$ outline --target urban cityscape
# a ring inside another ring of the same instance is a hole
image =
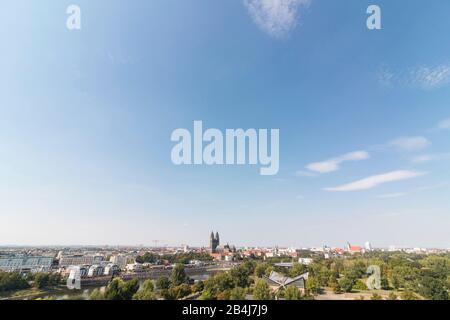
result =
[[[416,248],[377,248],[368,241],[361,246],[348,242],[343,247],[330,247],[326,245],[306,248],[282,247],[237,247],[222,240],[219,232],[212,231],[204,247],[191,247],[186,244],[172,247],[159,245],[155,239],[155,246],[58,246],[32,247],[20,246],[0,247],[0,299],[7,300],[275,300],[447,300],[450,287],[450,249]]]
[[[135,317],[130,312],[142,307],[147,319],[160,308],[168,319],[173,314],[187,320],[196,313],[195,305],[209,310],[209,318],[248,316],[270,319],[284,311],[302,317],[305,305],[318,314],[328,310],[330,317],[349,311],[363,320],[375,310],[384,318],[387,305],[402,305],[415,314],[414,305],[446,305],[450,292],[450,1],[390,0],[221,0],[154,0],[150,1],[89,0],[2,0],[0,23],[0,318],[7,318],[3,305],[9,305],[17,318],[27,304],[50,309],[33,312],[31,316],[52,314],[60,317],[77,310],[81,317],[94,315],[78,305],[90,305],[105,319],[107,311],[125,318]],[[352,306],[348,308],[321,307],[327,304]],[[363,312],[354,312],[354,305],[363,306]]]

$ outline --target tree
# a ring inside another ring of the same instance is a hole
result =
[[[344,276],[354,281],[363,277],[366,273],[366,267],[363,261],[359,260],[357,260],[347,268],[344,272]]]
[[[135,260],[138,263],[154,263],[158,261],[158,257],[154,254],[150,252],[146,252],[143,256],[137,256]]]
[[[170,285],[170,281],[169,278],[163,276],[157,279],[156,284],[157,289],[161,290],[165,289],[169,289]]]
[[[203,295],[205,300],[218,299],[219,297],[223,298],[224,294],[224,291],[228,291],[227,295],[231,289],[232,289],[236,286],[235,281],[232,277],[230,273],[226,272],[220,272],[212,277],[205,281]]]
[[[244,288],[250,286],[251,282],[251,280],[250,275],[254,273],[255,273],[256,266],[257,265],[253,262],[248,261],[243,264],[239,266],[233,268],[230,272],[230,274],[235,284],[235,286],[243,287]]]
[[[289,272],[289,276],[293,278],[294,278],[307,272],[307,267],[299,263],[294,263],[292,268],[290,268]]]
[[[122,285],[121,292],[124,301],[125,300],[131,300],[133,296],[139,289],[139,281],[136,279],[132,279],[134,280],[127,281]]]
[[[444,283],[438,278],[427,275],[421,279],[419,288],[418,293],[424,297],[433,300],[448,300],[448,293]]]
[[[272,292],[269,286],[265,280],[261,279],[260,279],[256,281],[255,286],[253,291],[254,299],[257,300],[272,300],[273,298]]]
[[[357,280],[353,286],[352,289],[361,291],[364,290],[368,290],[367,286],[366,285],[363,281],[359,280]]]
[[[20,290],[24,289],[29,288],[29,285],[26,279],[16,272],[6,273],[8,272],[0,272],[0,293],[10,291]]]
[[[389,284],[388,278],[383,274],[381,277],[381,289],[385,290],[389,290],[390,289]]]
[[[105,290],[105,298],[108,300],[122,300],[122,298],[120,288],[122,284],[123,280],[117,278],[115,279],[114,279],[110,282]]]
[[[330,270],[325,266],[323,266],[313,275],[316,279],[319,286],[320,287],[326,286],[328,283],[330,276],[333,274],[331,270]]]
[[[175,287],[170,288],[169,291],[171,291],[171,295],[176,299],[181,299],[191,294],[192,293],[191,288],[188,284],[184,283],[180,285]]]
[[[265,263],[258,263],[255,268],[255,272],[254,272],[256,277],[261,278],[264,276],[268,268],[270,268],[270,264],[263,262]]]
[[[246,296],[246,291],[244,288],[238,287],[234,287],[230,292],[230,300],[245,300]]]
[[[336,275],[332,274],[329,279],[328,284],[331,288],[335,294],[339,294],[342,293],[342,289],[337,279]]]
[[[234,288],[236,283],[230,273],[224,272],[216,274],[211,280],[213,281],[208,285],[213,285],[216,290],[220,292],[221,291],[229,290]]]
[[[450,273],[447,277],[446,282],[446,287],[449,292],[450,290]]]
[[[302,296],[300,291],[296,286],[292,285],[291,285],[287,287],[285,291],[284,296],[286,300],[301,300]]]
[[[450,273],[450,258],[448,257],[434,256],[429,256],[424,259],[420,262],[423,266],[430,270],[433,275],[437,278],[444,280],[446,279],[446,278]]]
[[[192,291],[195,292],[200,292],[204,290],[204,282],[202,281],[197,281],[192,287]]]
[[[131,300],[134,294],[138,291],[139,287],[139,283],[137,279],[134,279],[126,282],[119,278],[114,278],[107,287],[105,291],[105,299],[110,300]]]
[[[308,279],[306,282],[306,289],[308,293],[312,295],[316,295],[320,293],[321,289],[319,284],[316,278],[314,277],[308,277]]]
[[[176,298],[174,294],[176,293],[170,288],[171,289],[162,289],[160,292],[161,296],[166,300],[175,300]]]
[[[343,277],[345,278],[340,279],[339,284],[340,286],[344,292],[351,292],[356,281],[354,279],[347,277]]]
[[[35,275],[34,282],[34,286],[39,289],[43,289],[47,287],[49,284],[49,274],[47,273],[39,273]]]
[[[101,290],[97,288],[95,289],[91,292],[91,293],[89,297],[90,300],[104,300],[105,298],[104,294],[100,291]]]
[[[134,294],[133,299],[136,300],[156,300],[156,296],[154,292],[154,285],[152,280],[148,279],[143,283],[142,287],[139,291]]]
[[[185,272],[184,266],[181,264],[176,264],[171,274],[171,282],[173,286],[178,286],[182,284],[187,282],[188,278]]]
[[[399,265],[401,266],[396,266],[392,269],[391,276],[391,282],[395,289],[405,288],[406,289],[411,290],[415,287],[414,280],[417,279],[417,273],[412,267],[404,265]]]

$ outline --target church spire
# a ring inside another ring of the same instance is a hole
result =
[[[215,239],[217,244],[218,246],[220,243],[219,233],[217,231],[216,233]]]

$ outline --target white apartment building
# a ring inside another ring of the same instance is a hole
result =
[[[114,264],[118,266],[122,269],[125,269],[127,265],[128,261],[132,260],[131,259],[129,256],[121,254],[117,254],[119,255],[115,255],[111,256],[109,261],[113,264]]]

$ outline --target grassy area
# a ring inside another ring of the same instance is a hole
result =
[[[32,299],[46,295],[57,294],[64,291],[65,287],[58,288],[40,289],[33,287],[31,288],[20,290],[0,293],[0,300],[13,300]]]
[[[360,300],[362,296],[366,300],[371,300],[372,294],[377,294],[381,296],[383,300],[387,300],[390,293],[395,293],[399,300],[403,291],[379,290],[354,290],[349,293],[342,293],[338,294],[334,293],[331,288],[324,288],[323,294],[318,295],[314,298],[317,300]]]
[[[41,289],[36,288],[32,287],[34,288],[31,288],[15,291],[4,292],[0,293],[0,298],[3,299],[12,299],[25,297],[30,296],[45,294],[46,291]]]

